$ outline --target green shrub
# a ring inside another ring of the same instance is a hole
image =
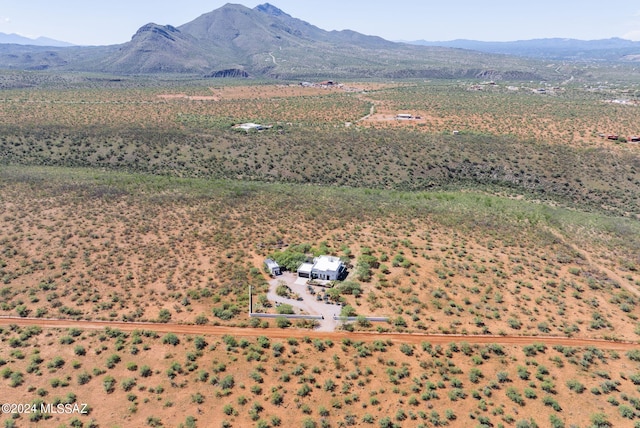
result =
[[[21,372],[17,371],[15,371],[11,373],[10,378],[10,383],[9,383],[11,387],[15,388],[23,384],[24,380],[24,376]]]
[[[301,397],[305,397],[310,394],[312,390],[310,386],[306,383],[304,383],[297,392],[297,395]]]
[[[122,380],[121,385],[122,389],[127,392],[131,390],[137,383],[135,378],[126,378]]]
[[[608,428],[612,426],[607,417],[604,413],[595,413],[590,416],[590,420],[592,424],[592,428]]]
[[[180,342],[179,338],[175,334],[171,333],[167,333],[163,338],[161,343],[170,345],[174,346],[177,346]]]
[[[148,377],[152,375],[152,369],[147,365],[143,365],[140,369],[140,375],[143,377]]]
[[[509,387],[506,391],[506,396],[510,399],[515,403],[521,406],[524,406],[524,399],[523,399],[521,394],[514,388],[513,387]]]
[[[557,416],[553,414],[551,414],[550,417],[551,428],[565,428],[565,425],[563,421]]]
[[[547,395],[543,397],[542,401],[544,405],[552,407],[555,411],[559,412],[563,410],[562,409],[558,402],[552,397],[548,395]]]
[[[231,389],[234,387],[235,383],[234,377],[231,375],[227,375],[221,380],[219,386],[223,389]]]
[[[83,385],[87,383],[91,380],[92,377],[91,374],[85,371],[85,372],[78,374],[77,379],[79,385]]]
[[[50,361],[47,365],[48,368],[53,369],[58,369],[64,366],[65,362],[61,357],[57,356],[55,357],[54,357],[52,361]]]
[[[111,369],[115,367],[117,363],[118,363],[121,361],[121,357],[117,354],[111,354],[113,355],[109,356],[106,362],[106,364],[107,368]]]
[[[111,394],[115,389],[116,380],[111,376],[106,376],[103,380],[103,387],[106,393]]]
[[[567,386],[570,390],[580,394],[584,392],[586,388],[583,384],[578,381],[574,379],[571,379],[566,382]]]
[[[171,315],[170,311],[166,309],[161,309],[159,312],[158,318],[158,322],[164,323],[168,323],[171,319],[172,316]]]
[[[291,326],[291,321],[284,317],[277,317],[276,320],[276,326],[283,329],[288,327]]]

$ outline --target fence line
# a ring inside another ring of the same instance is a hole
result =
[[[324,320],[324,317],[321,315],[306,315],[284,314],[273,314],[255,313],[251,312],[248,317],[255,318],[262,318],[275,319],[279,318],[294,319],[320,320]]]
[[[334,320],[343,321],[353,322],[362,319],[364,319],[370,322],[387,322],[389,321],[388,317],[347,317],[335,316],[334,314],[333,318]]]

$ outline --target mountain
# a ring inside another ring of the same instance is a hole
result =
[[[490,55],[446,48],[416,46],[388,41],[379,37],[366,35],[349,30],[327,31],[292,16],[268,2],[252,9],[236,4],[227,4],[178,27],[146,25],[128,43],[121,45],[117,51],[100,63],[100,69],[114,73],[185,72],[213,76],[242,76],[309,79],[328,76],[339,78],[347,77],[432,78],[454,78],[475,77],[489,72],[495,79],[508,78],[540,79],[536,66],[521,60],[500,58],[500,62]]]
[[[42,46],[61,47],[65,47],[74,46],[70,43],[56,40],[44,37],[39,37],[35,39],[29,38],[15,34],[15,33],[10,34],[2,33],[0,31],[0,44],[12,44],[25,45]]]
[[[350,30],[327,31],[293,17],[268,2],[252,9],[238,4],[228,4],[177,27],[150,23],[140,28],[127,43],[112,46],[63,48],[8,45],[0,45],[0,67],[16,69],[104,72],[123,75],[157,73],[186,73],[203,76],[222,77],[231,76],[280,78],[284,79],[345,78],[473,78],[542,80],[548,72],[544,65],[534,61],[451,48],[419,46],[388,41],[376,36],[365,35]]]
[[[208,67],[210,62],[209,53],[203,49],[194,37],[171,26],[162,26],[151,23],[140,28],[129,43],[123,44],[115,51],[100,63],[100,69],[105,71],[131,73],[159,73],[166,72],[173,73],[198,72]]]
[[[614,38],[588,41],[562,38],[546,38],[529,40],[505,42],[488,42],[469,40],[435,41],[423,41],[425,40],[407,42],[411,44],[425,46],[433,46],[466,49],[489,53],[513,55],[533,58],[555,60],[592,60],[611,61],[632,60],[640,55],[640,42],[636,42],[619,38]]]

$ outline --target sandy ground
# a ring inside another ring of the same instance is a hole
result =
[[[332,318],[338,316],[341,310],[341,306],[335,304],[318,301],[315,296],[308,291],[305,278],[299,278],[294,274],[290,272],[285,272],[273,279],[269,282],[270,286],[267,296],[270,301],[278,303],[284,303],[289,304],[303,313],[313,315],[321,315],[325,318],[319,322],[319,327],[315,330],[325,332],[333,332],[340,323]],[[276,290],[277,286],[283,282],[289,286],[293,293],[297,293],[302,299],[301,301],[289,298],[285,298],[277,295]],[[315,286],[316,294],[322,287]]]

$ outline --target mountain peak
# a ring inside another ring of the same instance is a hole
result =
[[[265,3],[255,7],[254,10],[273,16],[278,17],[283,16],[290,17],[292,17],[280,9],[274,6],[269,3]]]
[[[147,34],[152,34],[175,42],[175,36],[181,32],[171,25],[167,25],[163,26],[153,23],[149,23],[141,27],[132,38],[132,40],[138,39],[142,37]]]

